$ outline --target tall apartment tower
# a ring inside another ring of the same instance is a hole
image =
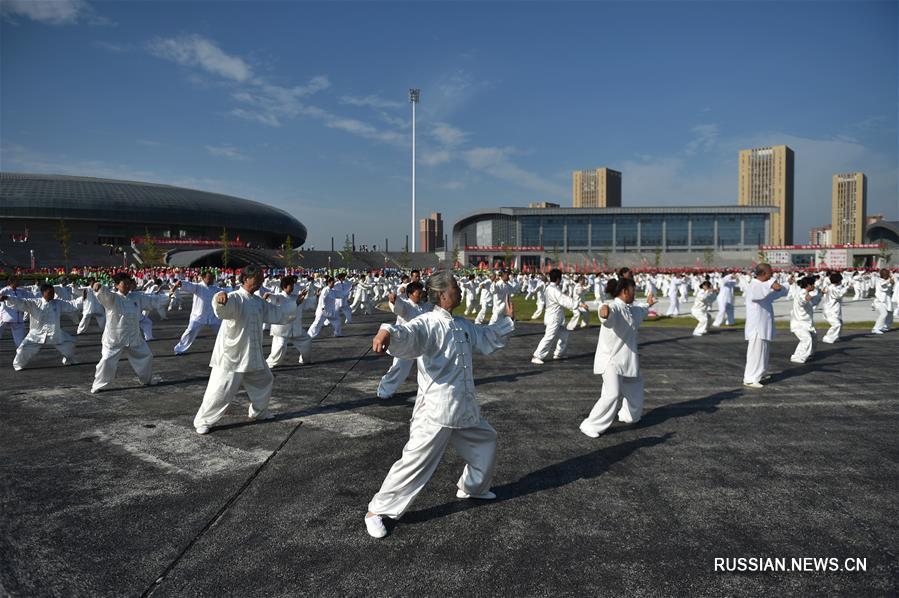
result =
[[[866,174],[859,172],[840,174],[834,175],[832,181],[832,244],[862,244],[866,224]]]
[[[621,207],[621,173],[608,168],[599,168],[587,170],[573,171],[573,208],[590,208]]]
[[[769,244],[776,245],[791,245],[793,241],[794,175],[794,152],[787,145],[740,150],[739,155],[739,206],[776,206],[779,211],[772,215]]]
[[[444,243],[443,228],[443,223],[441,213],[432,213],[430,217],[420,220],[419,232],[420,236],[420,250],[424,252],[433,252],[443,247]]]

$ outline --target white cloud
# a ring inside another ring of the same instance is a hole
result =
[[[416,159],[426,166],[436,166],[440,164],[446,163],[452,160],[452,156],[448,150],[426,150],[422,152],[421,156]]]
[[[695,137],[687,145],[685,149],[685,153],[690,156],[694,155],[700,151],[708,151],[712,149],[717,141],[719,136],[719,126],[716,124],[704,124],[695,126],[691,130]]]
[[[124,53],[129,52],[133,49],[130,45],[122,44],[118,44],[100,40],[92,42],[93,47],[114,53]]]
[[[455,147],[467,141],[469,133],[446,123],[438,122],[431,127],[430,134],[440,143],[449,147]]]
[[[89,4],[84,0],[3,0],[0,4],[0,13],[8,19],[19,16],[50,25],[68,25],[75,24],[82,20],[86,20],[100,24],[102,19],[97,18]]]
[[[173,61],[184,66],[197,67],[218,76],[235,81],[242,82],[248,81],[252,76],[252,71],[249,65],[239,57],[229,55],[222,50],[211,40],[199,35],[182,35],[175,38],[157,38],[149,42],[148,47],[151,53],[158,57]]]
[[[223,145],[214,146],[206,145],[204,146],[210,155],[217,157],[221,157],[233,160],[243,161],[251,159],[249,157],[241,153],[235,146],[228,144],[221,144]]]
[[[386,99],[376,95],[369,95],[364,97],[346,96],[340,96],[340,103],[349,105],[385,109],[397,109],[406,106],[404,102],[394,100]]]
[[[477,147],[461,152],[462,157],[469,167],[518,186],[540,192],[547,195],[563,199],[570,191],[565,187],[544,179],[533,173],[527,171],[512,162],[510,156],[518,152],[512,147]]]

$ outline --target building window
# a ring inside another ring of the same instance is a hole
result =
[[[640,244],[642,248],[650,248],[661,247],[662,243],[662,215],[655,215],[640,218]]]
[[[561,218],[545,218],[543,221],[543,245],[547,248],[564,248],[564,220]]]
[[[568,243],[568,247],[573,248],[584,248],[588,247],[588,219],[584,218],[570,218],[568,221],[568,229],[567,233]]]
[[[613,221],[612,217],[606,216],[604,217],[595,217],[591,219],[592,236],[591,237],[591,246],[598,249],[611,248],[613,244]]]
[[[521,244],[524,246],[541,246],[540,233],[540,217],[523,217],[521,220]]]
[[[635,249],[637,245],[637,218],[633,216],[619,216],[616,221],[617,236],[616,241],[616,249],[620,251],[631,249]]]
[[[689,221],[687,216],[666,216],[666,247],[686,247],[689,243],[689,229],[688,225]]]
[[[741,222],[739,216],[729,216],[723,215],[718,217],[718,247],[729,247],[741,245]]]
[[[715,244],[714,233],[714,216],[706,215],[697,215],[691,217],[692,228],[691,246],[712,246]]]
[[[762,245],[767,244],[767,240],[765,236],[765,220],[764,216],[758,215],[744,216],[744,245]]]

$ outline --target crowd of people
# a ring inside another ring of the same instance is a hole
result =
[[[23,370],[42,348],[52,348],[62,355],[62,365],[75,364],[75,336],[84,334],[95,323],[103,333],[91,393],[106,391],[114,381],[119,361],[125,357],[143,385],[153,385],[153,354],[146,342],[153,339],[153,322],[174,310],[189,310],[188,325],[172,351],[180,355],[189,352],[199,333],[208,327],[216,334],[207,387],[193,422],[197,434],[210,434],[241,387],[248,393],[250,420],[272,419],[269,408],[275,369],[294,355],[300,365],[315,360],[313,340],[327,328],[338,338],[356,314],[372,314],[383,305],[397,316],[394,324],[383,324],[371,342],[374,353],[389,353],[394,359],[378,385],[377,397],[391,398],[416,365],[419,390],[413,410],[409,440],[369,505],[364,522],[374,538],[386,535],[383,517],[400,518],[435,470],[447,446],[452,444],[466,464],[456,486],[458,498],[489,500],[495,463],[496,432],[481,414],[476,398],[472,356],[502,350],[515,330],[514,294],[537,303],[530,320],[542,318],[545,330],[530,359],[536,367],[565,357],[570,334],[594,318],[600,323],[593,372],[603,377],[600,396],[579,430],[596,439],[617,420],[629,424],[640,420],[643,408],[643,380],[639,366],[637,331],[661,295],[668,298],[667,316],[677,316],[692,297],[693,335],[704,336],[710,328],[735,325],[734,306],[739,292],[745,304],[746,360],[742,383],[746,388],[762,388],[768,371],[770,345],[775,333],[773,303],[784,296],[791,302],[790,329],[799,341],[790,361],[803,364],[813,357],[817,339],[813,311],[820,305],[829,327],[821,342],[832,343],[840,339],[843,301],[872,297],[877,317],[871,333],[884,334],[899,314],[899,283],[891,270],[804,273],[778,272],[762,263],[750,271],[635,272],[625,268],[612,272],[570,275],[557,270],[528,274],[501,271],[457,272],[381,271],[349,272],[264,270],[251,265],[240,270],[152,269],[71,273],[54,280],[24,281],[12,276],[0,291],[0,341],[8,327],[16,347],[13,369]],[[64,331],[63,318],[70,318],[76,335]],[[273,338],[267,356],[262,339],[266,333]],[[303,311],[313,312],[310,326],[303,326]],[[464,302],[462,316],[452,314]]]

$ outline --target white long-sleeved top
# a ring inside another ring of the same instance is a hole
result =
[[[85,287],[79,287],[82,292],[86,291],[86,296],[82,304],[82,313],[87,314],[103,314],[105,310],[102,304],[98,300],[96,294],[91,287]]]
[[[637,329],[648,314],[649,306],[645,304],[628,304],[619,298],[615,299],[607,304],[609,308],[609,314],[608,318],[599,317],[601,325],[594,362],[594,374],[603,374],[611,364],[617,374],[627,377],[635,377],[639,375],[639,365],[637,339]]]
[[[229,372],[248,372],[268,369],[263,352],[263,338],[262,323],[287,324],[293,311],[274,303],[265,302],[259,295],[248,293],[243,287],[227,294],[228,300],[224,306],[214,300],[212,304],[215,315],[223,321],[218,332],[210,362],[210,367],[223,369]]]
[[[0,302],[0,323],[23,323],[23,313],[13,307],[11,303],[7,304]],[[34,294],[30,291],[20,288],[13,289],[10,285],[0,289],[0,295],[4,295],[8,297],[14,297],[18,299],[25,299],[34,298]]]
[[[694,300],[691,310],[692,314],[701,316],[709,312],[712,304],[715,302],[716,296],[715,291],[699,288],[696,292]]]
[[[195,283],[188,281],[181,281],[181,285],[179,290],[189,293],[193,295],[193,301],[190,316],[190,321],[208,325],[216,326],[220,324],[220,319],[216,317],[212,305],[212,299],[215,294],[227,290],[214,284],[208,286],[203,282]]]
[[[754,279],[747,286],[744,297],[746,304],[746,319],[744,333],[744,339],[749,340],[756,337],[769,341],[773,340],[775,333],[773,307],[773,302],[787,293],[786,287],[782,287],[780,291],[774,291],[771,287],[776,282],[773,278],[764,282]]]
[[[564,320],[564,309],[573,310],[578,309],[579,301],[565,294],[561,291],[556,283],[550,282],[545,289],[545,301],[544,324],[548,326],[553,325],[561,325]]]
[[[892,300],[893,286],[893,282],[892,278],[884,280],[878,276],[874,282],[874,302],[883,305],[889,311],[893,309]]]
[[[113,291],[102,285],[97,293],[97,299],[106,311],[106,319],[104,331],[102,337],[102,345],[107,348],[129,347],[134,344],[140,345],[144,340],[139,324],[142,311],[146,309],[156,309],[167,304],[169,298],[167,294],[148,295],[134,290],[126,295]]]
[[[795,284],[795,288],[792,295],[792,306],[790,316],[790,325],[791,329],[814,330],[813,312],[814,308],[821,299],[821,294],[816,291],[809,292]],[[808,295],[812,298],[809,300],[805,299]]]
[[[427,302],[417,304],[406,297],[397,296],[397,302],[389,304],[391,310],[397,317],[396,325],[404,324],[418,316],[433,309],[433,305]]]
[[[734,288],[738,285],[737,280],[729,273],[722,277],[719,283],[719,290],[717,298],[718,304],[723,306],[734,303]]]
[[[826,317],[842,317],[842,300],[849,289],[848,285],[842,284],[840,285],[832,285],[823,291],[823,296],[821,301],[822,305],[822,310]]]
[[[48,301],[42,297],[37,299],[32,298],[22,299],[11,297],[7,298],[6,303],[13,308],[29,315],[29,331],[24,340],[40,344],[58,344],[68,340],[74,342],[74,338],[60,327],[60,317],[61,313],[80,312],[82,299],[70,300],[55,299]]]
[[[420,315],[405,324],[397,325],[382,324],[381,329],[390,331],[389,354],[400,359],[418,359],[418,394],[412,418],[425,417],[430,423],[449,428],[461,428],[475,426],[480,420],[480,409],[476,399],[472,362],[472,353],[489,354],[503,347],[514,330],[514,324],[508,316],[501,317],[496,323],[488,326],[476,325],[462,317],[454,316],[436,305],[432,311]]]
[[[336,302],[337,296],[332,287],[324,286],[318,296],[318,301],[315,314],[322,314],[328,319],[334,319],[337,315],[337,307]]]
[[[270,336],[274,337],[277,336],[281,337],[294,338],[303,336],[305,330],[302,321],[302,311],[308,309],[313,309],[317,302],[317,297],[313,294],[309,294],[298,304],[296,303],[299,293],[295,288],[293,293],[288,295],[280,289],[269,297],[268,302],[283,306],[287,312],[288,323],[284,324],[271,324]],[[291,306],[295,306],[295,314],[290,314]]]

